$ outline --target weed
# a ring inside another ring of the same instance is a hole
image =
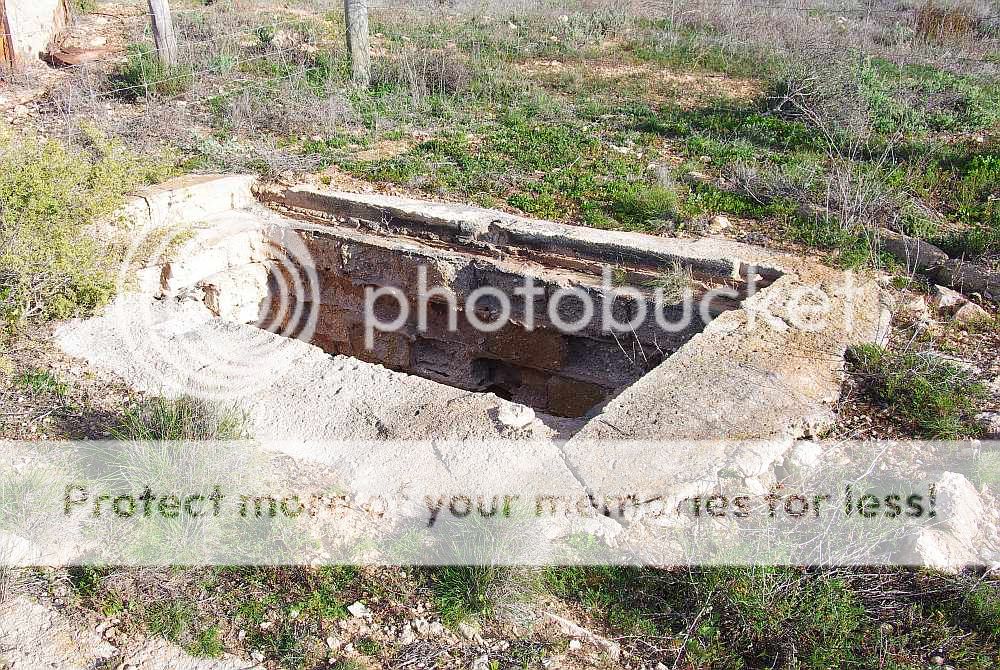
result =
[[[366,670],[365,666],[355,660],[343,659],[338,661],[331,666],[331,670]]]
[[[640,229],[655,227],[654,221],[676,219],[679,211],[679,199],[677,191],[659,186],[649,186],[641,184],[627,186],[621,190],[613,193],[609,209],[612,216],[627,228]]]
[[[383,646],[379,642],[369,637],[362,637],[354,643],[358,652],[366,656],[375,657],[381,652]]]
[[[149,604],[145,609],[144,616],[146,625],[151,634],[160,636],[172,641],[177,641],[187,629],[194,616],[194,607],[190,602],[179,601],[159,602]]]
[[[975,436],[980,430],[974,419],[978,406],[986,395],[986,388],[974,379],[970,373],[945,360],[935,356],[908,352],[892,352],[876,345],[856,346],[849,351],[849,358],[855,374],[862,379],[869,394],[875,399],[890,406],[901,420],[914,426],[920,436],[935,439],[959,439]]]
[[[686,291],[690,290],[692,283],[692,276],[690,268],[686,268],[678,262],[674,261],[669,268],[647,284],[649,288],[662,292],[666,301],[671,302],[678,302],[683,298]]]
[[[492,612],[494,603],[491,597],[491,591],[506,578],[506,569],[501,567],[481,566],[444,566],[434,571],[432,577],[433,599],[445,625],[453,627],[468,619],[487,615]]]
[[[35,394],[50,394],[65,398],[69,390],[69,385],[60,381],[49,370],[34,370],[15,375],[13,379],[15,385],[29,390]]]
[[[545,574],[545,579],[550,591],[561,597],[579,599],[593,615],[603,618],[616,629],[626,634],[644,634],[657,635],[660,631],[654,620],[646,614],[646,603],[642,595],[646,592],[640,585],[646,572],[635,568],[619,566],[549,568]],[[638,601],[632,599],[633,595],[640,597]]]
[[[126,63],[109,78],[110,89],[117,96],[127,101],[134,102],[141,98],[156,95],[170,96],[182,93],[192,86],[193,76],[190,67],[178,65],[171,66],[164,63],[150,44],[135,44],[128,47]]]
[[[967,594],[961,609],[966,619],[984,636],[995,641],[1000,641],[1000,591],[996,586],[988,584],[980,584]]]
[[[186,647],[187,651],[193,656],[207,658],[217,658],[222,656],[224,649],[220,636],[220,630],[218,626],[211,626],[200,631],[196,634],[193,642]]]
[[[126,409],[117,426],[111,430],[114,439],[135,441],[210,440],[237,440],[248,438],[244,414],[234,409],[219,409],[199,400],[188,397],[182,397],[175,400],[156,398]]]
[[[953,4],[949,6],[943,6],[934,0],[928,0],[917,9],[915,21],[916,32],[923,39],[936,42],[947,42],[970,37],[975,33],[976,19],[968,7]]]
[[[87,14],[96,11],[98,7],[97,0],[72,0],[71,7],[74,12],[78,14]]]

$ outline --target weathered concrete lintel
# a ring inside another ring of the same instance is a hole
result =
[[[797,259],[735,242],[713,239],[685,240],[634,233],[601,230],[521,217],[473,206],[430,202],[376,194],[323,191],[306,185],[287,188],[259,187],[257,193],[262,202],[287,208],[291,211],[318,217],[356,218],[411,226],[415,223],[423,227],[423,232],[462,244],[477,243],[500,246],[513,245],[530,249],[559,251],[605,263],[667,266],[672,261],[678,261],[698,271],[724,278],[745,279],[751,265],[767,282],[803,266]]]

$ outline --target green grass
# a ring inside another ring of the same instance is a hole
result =
[[[647,600],[643,580],[648,573],[642,569],[614,566],[596,566],[588,567],[548,568],[545,576],[548,587],[557,596],[579,600],[587,609],[590,614],[604,620],[617,631],[632,635],[656,635],[664,632],[648,611],[656,607],[654,600]]]
[[[249,435],[246,427],[244,414],[234,408],[219,408],[191,397],[183,397],[176,399],[153,398],[126,409],[116,425],[110,430],[114,439],[137,441],[212,440],[235,440],[246,439]]]
[[[191,602],[177,600],[165,602],[154,602],[147,605],[144,612],[144,617],[147,628],[151,634],[163,637],[171,641],[178,641],[188,628],[195,616],[195,608]]]
[[[479,566],[445,566],[431,571],[431,585],[434,605],[440,614],[445,625],[453,627],[466,620],[489,615],[492,611],[495,603],[491,591],[505,579],[509,570],[501,567]]]
[[[373,657],[377,657],[382,650],[382,644],[375,640],[369,637],[363,637],[354,643],[358,652],[366,656]]]
[[[217,658],[222,656],[224,649],[220,635],[220,630],[218,626],[209,626],[195,635],[193,642],[189,644],[186,648],[189,654],[197,657],[208,658]]]
[[[684,658],[695,667],[718,668],[785,667],[789,661],[802,668],[859,667],[863,637],[868,622],[862,608],[840,581],[812,579],[797,570],[777,568],[712,568],[672,571],[604,566],[574,568],[550,568],[547,578],[555,594],[581,602],[592,616],[599,618],[620,635],[673,636],[691,630],[683,650]]]
[[[182,93],[191,87],[193,80],[193,74],[190,67],[183,65],[166,65],[159,58],[154,47],[148,44],[134,44],[127,47],[127,61],[108,79],[108,88],[116,96],[127,101],[134,102],[141,98],[154,95],[165,96],[173,96]]]
[[[862,345],[850,349],[849,358],[853,371],[863,382],[868,393],[873,399],[890,407],[900,422],[912,427],[917,436],[936,439],[961,439],[976,436],[980,430],[974,418],[986,395],[986,389],[966,371],[949,362],[931,356],[914,353],[890,351],[876,345]]]
[[[987,584],[982,584],[977,586],[965,596],[960,609],[960,616],[971,624],[976,631],[994,642],[1000,641],[1000,589],[993,585]]]
[[[858,69],[859,92],[870,113],[875,130],[884,135],[898,133],[919,135],[939,131],[957,131],[990,128],[1000,122],[1000,84],[954,74],[931,66],[917,65],[900,66],[878,58],[865,59]],[[934,104],[935,98],[946,102]]]
[[[901,570],[857,576],[849,571],[825,571],[786,567],[716,567],[661,569],[610,566],[551,568],[547,570],[547,582],[554,595],[583,606],[588,615],[607,628],[609,635],[628,638],[635,636],[679,642],[680,667],[742,670],[769,667],[827,670],[831,668],[902,668],[926,667],[928,651],[942,647],[954,665],[982,670],[994,667],[998,593],[992,584],[970,590],[965,576],[952,577]],[[878,595],[887,589],[896,592],[891,599]],[[937,595],[926,596],[932,585]]]
[[[645,163],[635,155],[615,152],[596,134],[599,130],[572,119],[546,117],[541,110],[525,107],[510,111],[495,125],[482,128],[481,136],[474,138],[463,132],[448,133],[420,144],[404,155],[385,160],[362,162],[340,159],[341,165],[358,176],[373,180],[401,183],[431,191],[442,190],[461,194],[481,202],[500,200],[531,215],[558,219],[577,218],[593,225],[631,230],[658,231],[661,219],[674,217],[678,208],[678,195],[672,191],[645,183]]]
[[[330,666],[332,670],[366,670],[365,666],[358,662],[353,660],[340,660]]]
[[[68,394],[69,388],[68,384],[58,380],[52,372],[47,370],[33,370],[13,375],[13,381],[15,385],[30,391],[35,394],[52,394],[60,397],[64,397]]]

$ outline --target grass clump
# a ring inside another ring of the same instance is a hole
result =
[[[128,48],[127,62],[109,78],[109,83],[114,94],[127,101],[134,102],[141,98],[153,95],[167,96],[180,94],[189,89],[193,82],[193,73],[189,67],[180,65],[170,66],[160,60],[153,46],[146,44],[133,44]]]
[[[980,431],[974,418],[979,405],[986,396],[986,388],[974,379],[971,373],[946,360],[924,354],[889,351],[877,345],[867,344],[852,348],[848,355],[855,374],[863,380],[868,394],[876,400],[892,408],[900,420],[912,426],[919,436],[935,439],[960,439],[975,436]]]
[[[203,401],[189,397],[182,397],[174,400],[156,398],[127,409],[111,432],[114,439],[136,441],[160,441],[241,440],[249,437],[244,414],[234,409],[219,409]]]
[[[90,128],[85,128],[87,150],[74,149],[54,140],[23,139],[18,141],[0,135],[0,331],[11,335],[29,319],[46,320],[85,315],[102,305],[114,294],[114,284],[107,256],[84,228],[99,217],[108,215],[124,202],[124,195],[138,185],[163,178],[167,171],[127,151]]]
[[[191,603],[180,601],[168,601],[170,602],[153,603],[148,606],[144,613],[147,629],[153,634],[176,642],[187,629],[195,615],[194,608]]]
[[[857,75],[858,92],[867,109],[873,130],[885,136],[897,133],[917,136],[937,131],[973,130],[990,128],[1000,121],[1000,88],[997,84],[948,72],[934,67],[922,65],[900,65],[876,58],[866,60],[859,68]]]
[[[950,3],[946,5],[933,0],[928,0],[917,9],[915,19],[915,29],[918,36],[927,41],[941,43],[952,42],[971,37],[975,34],[977,19],[969,7],[961,4]]]
[[[64,382],[59,381],[51,371],[45,370],[32,370],[17,374],[12,378],[15,385],[30,391],[35,394],[52,394],[63,398],[69,391],[69,386]]]
[[[445,626],[454,627],[464,621],[478,617],[487,616],[494,610],[496,589],[507,581],[509,570],[502,567],[469,565],[471,566],[444,566],[432,572],[432,583],[433,600]]]
[[[218,626],[209,626],[195,635],[193,642],[188,645],[186,649],[193,656],[205,658],[217,658],[222,656],[224,650],[220,634],[220,630]]]
[[[685,292],[691,289],[693,280],[690,268],[686,268],[675,260],[669,268],[647,284],[648,288],[662,292],[666,301],[680,301],[684,296]]]

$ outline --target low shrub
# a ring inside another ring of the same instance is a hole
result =
[[[124,150],[119,144],[109,141],[92,129],[85,129],[88,150],[73,149],[53,140],[26,139],[17,141],[0,136],[0,335],[11,335],[28,320],[46,320],[85,315],[104,303],[112,296],[114,287],[108,257],[84,228],[96,219],[108,215],[121,205],[127,192],[141,183],[162,179],[168,173],[163,168]]]

